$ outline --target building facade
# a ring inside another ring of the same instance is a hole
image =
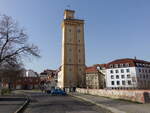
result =
[[[88,67],[86,69],[86,87],[90,89],[101,89],[105,88],[105,76],[102,72],[101,74],[101,70],[100,72],[98,67],[100,66],[95,65],[94,66]]]
[[[62,23],[62,58],[61,71],[59,76],[61,76],[58,82],[59,87],[64,88],[84,87],[85,87],[85,54],[84,37],[84,20],[75,19],[74,15],[75,13],[75,11],[71,10],[65,10],[64,15],[64,19]]]
[[[40,73],[40,86],[44,88],[45,90],[49,90],[53,89],[57,87],[57,74],[58,74],[57,70],[52,70],[46,69],[48,70],[44,70],[44,71]]]
[[[141,60],[133,59],[119,59],[114,61],[113,61],[107,64],[106,75],[106,82],[107,88],[116,89],[150,89],[150,62]]]
[[[12,83],[11,81],[11,85],[7,79],[6,79],[2,81],[2,87],[5,88],[9,88],[9,87],[13,89],[38,89],[39,88],[40,80],[38,73],[32,70],[24,70],[21,76],[17,77],[15,80],[14,79]]]

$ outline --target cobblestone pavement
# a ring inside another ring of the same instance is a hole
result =
[[[9,100],[5,101],[3,100],[2,102],[0,99],[0,113],[12,113],[16,111],[24,102],[25,101],[17,101],[19,100],[15,101],[16,100],[10,101]],[[4,98],[2,97],[0,97],[0,98]]]
[[[33,95],[29,97],[31,97],[31,101],[27,108],[24,112],[25,113],[111,113],[111,112],[107,110],[96,106],[92,104],[78,99],[70,96],[54,96],[46,95],[42,94],[44,95],[39,94],[39,97],[36,93],[35,97],[32,93],[31,95]]]
[[[150,113],[150,103],[144,104],[135,103],[127,101],[120,100],[107,98],[98,96],[86,95],[85,94],[73,93],[74,96],[79,96],[86,99],[94,101],[96,103],[98,103],[106,106],[115,108],[119,110],[124,111],[128,113]]]

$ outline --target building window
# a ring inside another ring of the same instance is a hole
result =
[[[125,75],[121,75],[121,78],[124,79],[125,77]]]
[[[71,32],[71,29],[69,29],[69,32]]]
[[[114,75],[111,75],[111,79],[114,79]]]
[[[117,70],[114,71],[117,73],[119,73],[119,71]]]
[[[126,72],[129,73],[131,71],[128,69],[126,69]]]
[[[122,81],[122,85],[125,85],[125,81]]]
[[[121,69],[121,73],[124,73],[124,69]]]
[[[140,78],[142,78],[142,75],[140,73]]]
[[[141,72],[141,69],[139,69],[139,72]]]
[[[144,73],[144,69],[142,69],[143,74]]]
[[[111,85],[114,85],[114,81],[111,81]]]
[[[145,73],[147,73],[147,70],[145,70]]]
[[[77,41],[80,43],[80,40]]]
[[[116,75],[116,79],[119,79],[119,75]]]
[[[78,50],[79,52],[80,54],[80,49]]]
[[[117,81],[117,85],[120,85],[120,81]]]
[[[128,73],[127,78],[131,78],[130,73],[129,75]]]
[[[113,70],[110,70],[110,73],[113,73]]]
[[[132,82],[136,82],[136,77],[132,77]]]
[[[131,81],[129,79],[128,84],[129,85],[131,85]]]

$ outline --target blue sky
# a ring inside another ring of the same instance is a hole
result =
[[[135,55],[139,59],[148,60],[150,61],[150,0],[0,0],[0,13],[8,15],[12,17],[19,22],[20,26],[25,28],[29,36],[29,42],[39,46],[41,53],[42,58],[38,59],[35,58],[25,59],[25,65],[27,69],[32,69],[36,71],[40,72],[45,69],[56,69],[60,66],[61,62],[61,23],[63,19],[63,15],[64,9],[66,9],[68,4],[70,4],[70,9],[76,10],[76,17],[85,20],[85,31],[86,61],[86,65],[90,65],[97,64],[106,63],[112,60],[120,58],[134,58]]]

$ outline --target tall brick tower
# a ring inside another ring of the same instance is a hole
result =
[[[84,36],[84,20],[76,19],[74,17],[75,11],[71,10],[65,10],[64,13],[64,19],[62,23],[62,54],[61,75],[60,87],[63,88],[71,89],[77,87],[84,87],[85,85],[85,53]]]

